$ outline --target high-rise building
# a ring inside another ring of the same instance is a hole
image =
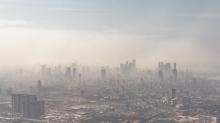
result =
[[[46,74],[47,76],[51,76],[52,74],[51,69],[52,68],[48,67],[46,69]]]
[[[81,82],[82,80],[82,74],[80,72],[78,76],[78,81]]]
[[[172,71],[171,70],[171,64],[169,62],[165,64],[164,69],[168,72]]]
[[[43,114],[44,116],[44,103],[43,101],[39,101],[38,102],[37,97],[36,95],[20,94],[13,94],[12,97],[12,110],[14,114],[19,114],[23,116],[23,117],[30,118],[39,119]]]
[[[136,68],[136,60],[134,58],[132,62],[133,63],[133,67]]]
[[[44,94],[44,91],[42,87],[42,83],[41,80],[38,80],[37,83],[37,97],[40,99],[42,99]]]
[[[72,74],[71,67],[67,67],[66,70],[65,75],[70,81],[72,78]]]
[[[174,67],[173,72],[175,82],[177,79],[177,73],[178,75],[177,70],[177,65],[178,64],[174,63]]]
[[[164,77],[162,69],[161,71],[160,69],[158,75],[159,73],[159,79],[162,83],[164,81]]]
[[[136,60],[132,60],[131,62],[127,61],[123,64],[120,64],[120,68],[123,73],[128,73],[133,72],[136,68]]]
[[[172,96],[171,94],[172,98],[172,99],[176,98],[176,89],[174,88],[172,88]]]
[[[51,68],[46,66],[45,64],[41,66],[41,72],[43,76],[51,76],[52,75],[51,70]]]
[[[46,71],[46,65],[44,64],[45,65],[41,65],[41,74],[44,75],[45,75]]]
[[[37,83],[37,88],[40,89],[42,88],[42,84],[41,80],[38,80]]]
[[[75,78],[77,73],[77,71],[75,67],[72,69],[72,74],[73,78]]]
[[[37,100],[37,96],[33,95],[19,94],[13,94],[12,97],[12,105],[13,113],[22,113],[23,111],[23,105],[30,102],[36,102]]]
[[[37,101],[33,102],[29,102],[23,105],[23,116],[28,118],[39,119],[40,119],[40,118],[44,113],[44,101]]]
[[[55,65],[55,72],[58,74],[62,74],[62,66],[61,65],[57,65],[56,67]]]
[[[163,62],[159,62],[158,64],[158,68],[159,70],[163,70],[164,68],[164,63]]]
[[[106,70],[107,69],[103,68],[101,70],[101,78],[104,79],[106,78]]]

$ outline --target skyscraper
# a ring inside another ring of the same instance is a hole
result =
[[[173,76],[174,74],[174,80],[177,81],[177,73],[178,75],[177,70],[177,65],[178,64],[174,63]]]
[[[43,101],[39,101],[38,102],[37,97],[36,95],[20,94],[13,94],[12,97],[12,110],[14,114],[19,114],[23,116],[23,117],[36,119],[40,119],[41,116],[44,115],[44,103]]]

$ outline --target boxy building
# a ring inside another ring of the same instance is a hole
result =
[[[37,100],[37,96],[35,95],[19,94],[13,94],[12,97],[12,108],[13,114],[19,114],[26,118],[40,119],[41,116],[44,115],[44,103],[43,101],[39,101]]]

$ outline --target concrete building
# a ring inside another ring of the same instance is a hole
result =
[[[124,63],[120,64],[120,68],[123,73],[128,73],[132,72],[136,70],[136,60],[132,60],[131,62],[127,61],[123,64]]]
[[[26,103],[35,102],[37,101],[37,96],[35,95],[18,94],[13,94],[12,97],[12,107],[13,113],[23,113],[24,108],[23,108]]]
[[[40,119],[40,118],[44,113],[44,102],[42,101],[38,101],[34,102],[30,102],[25,104],[23,108],[24,108],[23,112],[23,116],[27,118],[36,119]]]
[[[106,70],[107,69],[103,68],[101,70],[101,78],[104,79],[106,78]]]
[[[176,98],[176,89],[174,88],[172,88],[172,99]]]
[[[177,81],[177,65],[178,64],[174,63],[173,76],[174,74],[174,80]]]
[[[18,114],[26,118],[28,118],[39,119],[43,114],[44,116],[44,103],[43,101],[39,101],[38,102],[37,97],[36,95],[20,94],[13,94],[12,97],[12,108],[13,114]]]
[[[162,70],[159,70],[158,75],[160,81],[163,82],[164,81],[164,77],[163,72]]]

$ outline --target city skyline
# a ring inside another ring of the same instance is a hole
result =
[[[136,59],[140,66],[150,66],[159,61],[171,61],[189,65],[190,67],[195,65],[202,66],[208,66],[210,65],[215,67],[220,65],[218,56],[219,48],[218,36],[219,28],[220,10],[218,6],[220,3],[218,0],[188,0],[184,1],[176,0],[141,0],[137,1],[131,0],[123,0],[119,1],[115,0],[106,1],[100,0],[77,0],[73,1],[69,0],[58,1],[50,0],[0,0],[0,39],[0,55],[2,59],[0,66],[10,66],[10,64],[20,65],[24,65],[42,63],[68,63],[76,61],[85,64],[99,64],[116,66],[121,62],[130,59]]]

